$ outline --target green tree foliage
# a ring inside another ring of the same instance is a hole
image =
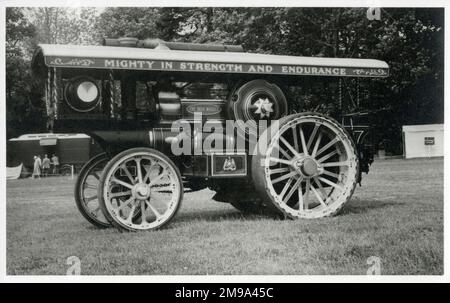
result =
[[[42,103],[38,102],[38,106],[33,106],[32,101],[33,93],[33,80],[30,73],[29,56],[27,56],[26,42],[35,35],[35,29],[33,25],[29,23],[22,13],[21,9],[15,8],[7,8],[6,13],[6,107],[7,137],[17,136],[29,131],[38,131],[42,130],[45,112]]]
[[[100,36],[95,27],[97,23],[98,13],[96,8],[91,8],[43,7],[24,9],[27,16],[30,21],[36,28],[36,34],[33,41],[37,43],[58,44],[71,44],[86,45],[99,44]]]

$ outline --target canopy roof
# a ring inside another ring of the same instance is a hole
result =
[[[316,76],[382,77],[388,77],[389,66],[386,62],[372,59],[356,59],[312,57],[288,56],[232,52],[187,51],[154,49],[127,47],[98,46],[60,45],[40,44],[33,60],[35,66],[38,60],[44,60],[44,64],[48,67],[81,68],[138,70],[148,70],[182,72],[240,73],[253,74],[307,75]]]

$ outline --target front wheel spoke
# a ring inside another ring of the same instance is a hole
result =
[[[164,169],[162,173],[161,171],[161,174],[160,174],[154,179],[149,183],[149,187],[153,186],[153,185],[167,175],[167,173]]]
[[[126,219],[127,222],[132,223],[133,215],[134,217],[134,212],[136,208],[136,204],[137,203],[133,204],[131,208],[127,218]]]
[[[141,166],[141,159],[139,158],[135,158],[136,168],[138,180],[139,183],[142,183],[143,181]]]
[[[272,157],[270,157],[269,160],[273,162],[285,164],[291,166],[292,163],[290,163],[292,162],[284,159],[283,159]]]
[[[85,189],[92,189],[97,190],[97,186],[92,185],[87,183],[85,183],[83,187]]]
[[[141,215],[141,224],[146,223],[147,223],[146,216],[146,211],[145,207],[146,201],[142,200],[140,201]]]
[[[292,146],[284,137],[280,136],[280,139],[293,154],[295,156],[300,156],[297,150],[295,150]]]
[[[121,197],[129,195],[131,195],[131,190],[128,190],[128,191],[113,193],[112,193],[109,195],[111,199],[114,198]]]
[[[95,177],[98,181],[100,178],[100,177],[97,172],[95,172],[95,171],[90,174],[90,175],[94,176],[94,179]]]
[[[295,171],[293,171],[289,173],[279,177],[271,181],[273,185],[274,184],[275,184],[288,178],[295,176],[298,173]]]
[[[339,185],[322,177],[319,177],[318,179],[323,182],[331,186],[340,190],[343,190],[343,188]]]
[[[335,150],[331,152],[321,158],[316,161],[320,163],[321,163],[325,161],[331,157],[338,153],[337,150]]]
[[[158,210],[152,205],[151,204],[147,199],[145,202],[148,207],[154,214],[158,220],[162,217],[162,213],[161,215]]]
[[[340,140],[337,137],[335,138],[328,143],[317,151],[317,153],[313,156],[317,156],[316,157],[328,149]]]
[[[309,139],[307,145],[307,150],[309,150],[309,148],[310,148],[315,137],[319,127],[320,127],[320,125],[316,123]]]
[[[84,198],[85,202],[88,203],[96,199],[97,199],[97,195],[95,195],[93,196]]]
[[[314,194],[317,199],[320,203],[322,205],[326,207],[327,207],[327,206],[323,200],[320,196],[320,195],[311,183],[311,187],[310,185],[311,190]]]
[[[302,146],[303,151],[304,155],[308,156],[309,154],[308,149],[306,143],[306,141],[304,135],[303,130],[300,126],[300,135]]]
[[[320,165],[323,167],[332,167],[345,166],[349,166],[349,161],[342,161],[340,162],[335,162],[321,163]]]
[[[281,167],[283,168],[271,169],[269,173],[272,174],[281,173],[290,171],[291,170],[287,167]]]
[[[116,209],[117,213],[118,212],[122,211],[125,207],[129,206],[133,201],[134,203],[134,197],[129,198],[128,200],[124,201],[122,205],[121,205],[117,208]]]
[[[146,183],[148,178],[150,177],[151,170],[153,169],[154,163],[151,163],[143,179],[143,183]]]
[[[133,185],[130,184],[120,180],[116,178],[112,178],[112,180],[111,181],[118,184],[128,188],[131,189],[133,188]]]
[[[300,186],[302,180],[301,176],[300,178],[298,178],[295,184],[294,184],[289,192],[283,200],[284,203],[287,203],[295,191],[297,190],[301,191],[301,187]]]
[[[121,168],[125,173],[127,177],[128,177],[132,184],[133,184],[137,183],[135,181],[135,179],[131,174],[125,164],[124,163],[121,167]]]

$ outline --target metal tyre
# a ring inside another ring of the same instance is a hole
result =
[[[181,176],[178,169],[168,157],[158,151],[148,148],[133,148],[116,155],[106,166],[102,174],[98,191],[102,211],[109,222],[118,228],[131,231],[150,230],[162,227],[172,219],[180,207],[183,195],[183,186]],[[135,212],[139,211],[138,217]]]
[[[302,113],[284,117],[279,122],[279,129],[268,128],[261,138],[269,138],[267,149],[252,158],[252,176],[257,190],[265,201],[281,214],[290,218],[319,218],[336,214],[351,197],[356,187],[359,165],[356,148],[350,136],[335,120],[317,113]]]
[[[74,194],[76,203],[78,209],[85,219],[95,226],[101,228],[105,228],[111,226],[102,213],[98,198],[98,187],[101,173],[109,159],[105,153],[102,153],[89,160],[82,168],[78,176],[76,181]]]

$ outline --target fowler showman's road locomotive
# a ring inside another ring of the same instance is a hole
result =
[[[81,170],[76,183],[75,198],[79,210],[88,221],[99,227],[115,226],[127,230],[148,230],[158,228],[169,222],[179,209],[185,188],[195,191],[208,187],[216,192],[214,200],[230,203],[242,212],[257,212],[263,209],[286,218],[318,218],[336,214],[350,198],[363,172],[367,172],[373,159],[371,150],[364,141],[366,130],[352,126],[347,127],[322,114],[311,112],[294,112],[294,105],[302,101],[290,98],[287,87],[311,84],[307,79],[322,80],[388,76],[388,65],[380,60],[285,56],[245,53],[241,46],[166,42],[156,39],[141,40],[127,37],[116,39],[104,39],[102,46],[38,45],[31,67],[45,94],[49,130],[60,132],[87,133],[102,146],[105,152],[93,158]]]

